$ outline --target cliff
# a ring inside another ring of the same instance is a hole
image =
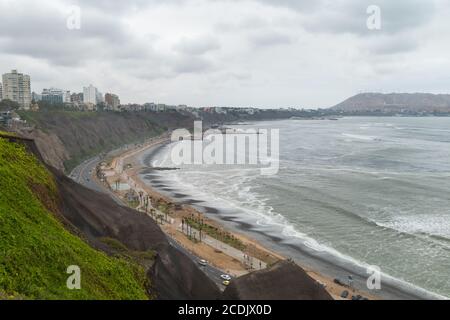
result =
[[[146,299],[150,298],[165,299],[217,299],[220,295],[219,289],[195,264],[191,259],[171,246],[165,235],[152,219],[145,215],[126,207],[119,206],[106,195],[95,192],[77,184],[54,168],[45,166],[38,160],[41,156],[31,140],[0,135],[0,180],[2,192],[0,196],[0,247],[7,253],[0,256],[0,291],[10,295],[28,298],[51,299]],[[79,265],[82,271],[83,285],[81,290],[70,291],[65,287],[67,275],[64,270],[70,265]]]
[[[189,128],[193,126],[193,119],[188,116],[177,113],[163,113],[135,112],[125,113],[103,112],[72,112],[58,111],[28,112],[22,111],[19,115],[29,123],[30,128],[19,130],[20,135],[29,138],[34,139],[46,163],[60,170],[68,172],[83,160],[105,151],[109,151],[126,144],[144,140],[160,134],[169,129],[178,128]]]

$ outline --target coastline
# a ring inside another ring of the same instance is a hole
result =
[[[359,274],[349,266],[339,262],[334,263],[314,254],[306,248],[302,248],[292,245],[279,245],[280,239],[270,238],[251,229],[250,225],[223,220],[216,214],[209,213],[219,211],[214,208],[208,208],[207,213],[201,206],[197,206],[195,201],[191,201],[182,205],[186,213],[200,215],[211,224],[229,232],[248,245],[254,246],[256,252],[262,252],[274,259],[282,260],[293,256],[296,263],[304,269],[315,280],[325,285],[328,291],[337,299],[344,290],[350,291],[350,295],[361,295],[370,299],[431,299],[435,298],[432,293],[418,291],[414,288],[403,287],[395,283],[384,284],[382,290],[370,292],[361,285],[365,283],[367,277],[364,272]],[[162,146],[168,143],[168,139],[142,147],[132,150],[128,150],[124,153],[113,158],[112,162],[116,167],[119,158],[123,166],[124,162],[132,164],[132,169],[128,170],[128,174],[136,183],[139,187],[156,198],[163,199],[168,203],[175,204],[181,203],[180,198],[161,187],[155,187],[144,181],[141,174],[144,170],[145,175],[151,173],[152,169],[145,166],[142,158],[145,157],[145,162],[151,162],[152,158]],[[173,229],[162,226],[163,230],[187,249],[201,256],[203,254],[213,258],[209,261],[216,266],[236,276],[244,274],[245,270],[239,270],[238,263],[232,259],[214,259],[214,251],[205,247],[199,248],[202,244],[189,246],[189,241],[182,241]],[[349,274],[353,275],[355,283],[353,291],[345,286],[337,285],[333,280]]]

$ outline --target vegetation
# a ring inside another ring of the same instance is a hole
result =
[[[13,132],[9,132],[0,130],[0,135],[6,137],[13,137],[18,136]]]
[[[20,105],[16,102],[12,101],[13,100],[3,99],[5,100],[0,100],[0,111],[10,111],[19,109]]]
[[[0,299],[147,299],[146,278],[144,269],[123,254],[112,257],[94,249],[85,242],[66,230],[56,217],[58,195],[55,182],[50,174],[38,160],[27,152],[23,146],[0,138]],[[65,285],[70,274],[65,273],[70,265],[78,265],[81,270],[81,290],[69,290]]]
[[[185,223],[195,229],[200,231],[201,233],[205,233],[210,236],[239,250],[244,250],[246,247],[244,243],[230,233],[208,224],[204,223],[203,219],[197,218],[193,216],[184,219],[184,223]]]

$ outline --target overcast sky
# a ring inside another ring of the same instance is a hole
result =
[[[92,83],[102,92],[116,92],[124,103],[156,102],[197,106],[312,107],[327,107],[338,103],[350,96],[362,91],[450,93],[450,1],[446,0],[167,0],[90,1],[86,0],[0,0],[0,73],[15,69],[31,75],[32,90],[40,93],[43,88],[54,87],[80,92],[82,87]],[[381,30],[368,30],[366,22],[369,15],[366,11],[369,5],[378,5],[381,10]],[[81,9],[81,29],[71,29],[66,27],[74,5]]]

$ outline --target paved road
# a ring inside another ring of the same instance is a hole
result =
[[[98,183],[96,179],[92,179],[92,176],[97,166],[103,159],[97,156],[87,160],[72,170],[70,176],[73,180],[82,185],[93,190],[110,195],[113,200],[123,207],[124,203],[114,193],[102,185]],[[216,285],[223,291],[226,287],[222,284],[223,280],[219,277],[225,273],[223,271],[210,265],[204,266],[199,265],[200,269],[212,280],[216,283]],[[184,253],[196,263],[201,259],[190,252],[183,247],[171,237],[167,236],[168,238],[169,244]]]

